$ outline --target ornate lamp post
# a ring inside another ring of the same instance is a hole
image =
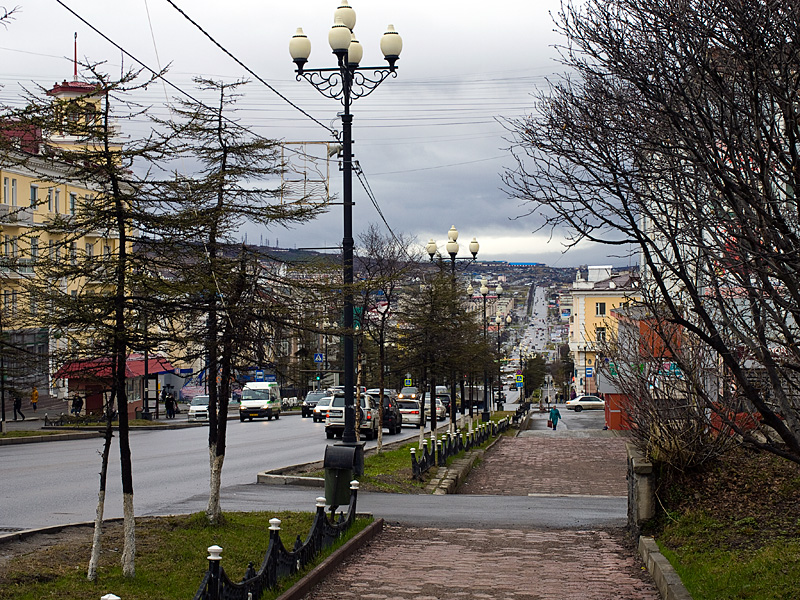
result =
[[[343,303],[345,426],[342,438],[343,444],[355,444],[354,373],[353,298],[352,294],[353,274],[352,193],[352,125],[353,117],[350,111],[351,101],[369,94],[390,75],[396,77],[396,63],[402,49],[402,39],[390,24],[379,45],[389,67],[359,67],[364,50],[353,33],[356,20],[355,12],[346,0],[341,0],[341,5],[334,11],[334,23],[329,33],[329,43],[339,65],[333,68],[305,69],[311,50],[310,42],[300,27],[291,39],[289,48],[291,56],[297,67],[297,80],[304,79],[326,97],[339,100],[343,104],[342,121],[342,156],[344,232],[342,246],[344,297]]]
[[[459,260],[475,261],[479,250],[479,243],[474,236],[469,245],[469,250],[471,254],[471,258],[467,257],[459,258],[457,256],[459,249],[459,245],[457,241],[459,233],[453,224],[448,232],[448,241],[445,246],[447,252],[450,257],[451,263],[451,273],[452,295],[454,300],[456,296],[456,261]],[[456,384],[455,371],[451,371],[451,400],[449,409],[450,415],[451,427],[454,431],[456,419]],[[433,261],[438,249],[435,241],[431,238],[426,246],[426,250],[430,257],[430,260]],[[462,397],[462,416],[465,412],[464,401]]]
[[[486,344],[487,338],[486,298],[489,292],[488,283],[486,279],[482,277],[479,292],[483,299],[483,325],[484,341]],[[482,417],[482,422],[488,422],[490,418],[488,390],[488,372],[484,364],[484,397]]]

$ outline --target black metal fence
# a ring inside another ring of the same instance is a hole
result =
[[[471,432],[462,433],[459,429],[454,433],[443,434],[437,441],[434,449],[427,439],[423,440],[423,447],[418,458],[416,448],[411,448],[412,474],[413,478],[421,480],[426,472],[433,466],[445,466],[448,458],[466,450],[470,450],[481,445],[489,439],[505,432],[510,426],[510,421],[508,417],[497,422],[481,423]]]
[[[270,533],[268,547],[260,568],[256,571],[251,561],[243,579],[239,582],[231,582],[220,563],[222,548],[215,546],[208,547],[209,567],[193,600],[258,600],[266,590],[275,588],[280,578],[293,575],[307,565],[324,549],[332,545],[348,529],[355,519],[358,487],[358,482],[354,480],[351,484],[351,495],[347,515],[339,514],[339,518],[331,521],[325,513],[325,498],[317,498],[316,515],[311,529],[304,543],[298,535],[291,552],[285,548],[280,537],[280,519],[270,519]]]

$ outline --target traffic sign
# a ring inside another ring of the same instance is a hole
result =
[[[255,377],[255,381],[259,382],[263,382],[264,380],[264,371],[262,370],[256,370]]]
[[[317,363],[322,363],[324,360],[323,353],[315,353],[314,356],[314,362]]]
[[[523,383],[524,380],[523,375],[519,374],[517,374],[515,379],[517,383]]]
[[[585,376],[587,378],[592,378],[593,376],[593,367],[588,366],[586,367]]]
[[[405,387],[409,387],[413,386],[413,382],[412,379],[408,378],[407,377],[404,381],[404,385]]]

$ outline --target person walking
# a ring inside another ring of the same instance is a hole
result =
[[[38,389],[34,385],[31,394],[31,398],[30,402],[34,412],[36,412],[39,398],[39,394]]]
[[[554,405],[551,409],[549,414],[549,418],[552,423],[552,428],[554,432],[557,427],[558,420],[562,417],[557,407]]]
[[[22,400],[19,395],[15,395],[13,402],[13,412],[14,416],[13,420],[16,422],[18,413],[21,418],[21,420],[25,421],[25,415],[21,412]]]

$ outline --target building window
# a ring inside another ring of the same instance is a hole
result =
[[[32,295],[30,297],[30,311],[31,315],[35,315],[34,316],[38,314],[38,309],[37,302],[36,298]]]
[[[2,200],[4,204],[8,204],[9,202],[9,179],[8,177],[4,177],[3,182],[3,198]]]
[[[59,189],[55,189],[54,194],[55,192],[55,198],[54,200],[55,204],[55,208],[54,212],[59,214],[60,210],[60,191]]]
[[[75,215],[76,211],[77,201],[77,194],[73,193],[69,193],[69,212],[71,215]]]
[[[111,258],[111,246],[107,244],[103,246],[103,251],[104,259],[106,259],[107,260]]]
[[[91,243],[87,242],[86,244],[85,242],[85,251],[87,259],[92,259],[93,257],[93,251],[94,245]]]
[[[606,328],[604,327],[597,327],[596,330],[596,341],[601,343],[606,341]]]
[[[30,207],[36,207],[38,203],[38,186],[34,185],[30,185]]]
[[[12,178],[11,183],[11,202],[12,206],[17,206],[17,180]]]
[[[30,241],[30,258],[35,261],[38,257],[39,249],[39,237],[33,237]]]
[[[54,188],[50,187],[47,192],[47,203],[48,211],[52,213],[53,207],[53,189]]]
[[[77,242],[72,242],[70,245],[70,260],[71,264],[76,265],[77,263]]]
[[[604,302],[600,302],[596,303],[596,316],[606,316],[606,303]]]
[[[11,296],[11,310],[12,314],[16,314],[17,311],[18,293],[16,290],[13,290]]]

